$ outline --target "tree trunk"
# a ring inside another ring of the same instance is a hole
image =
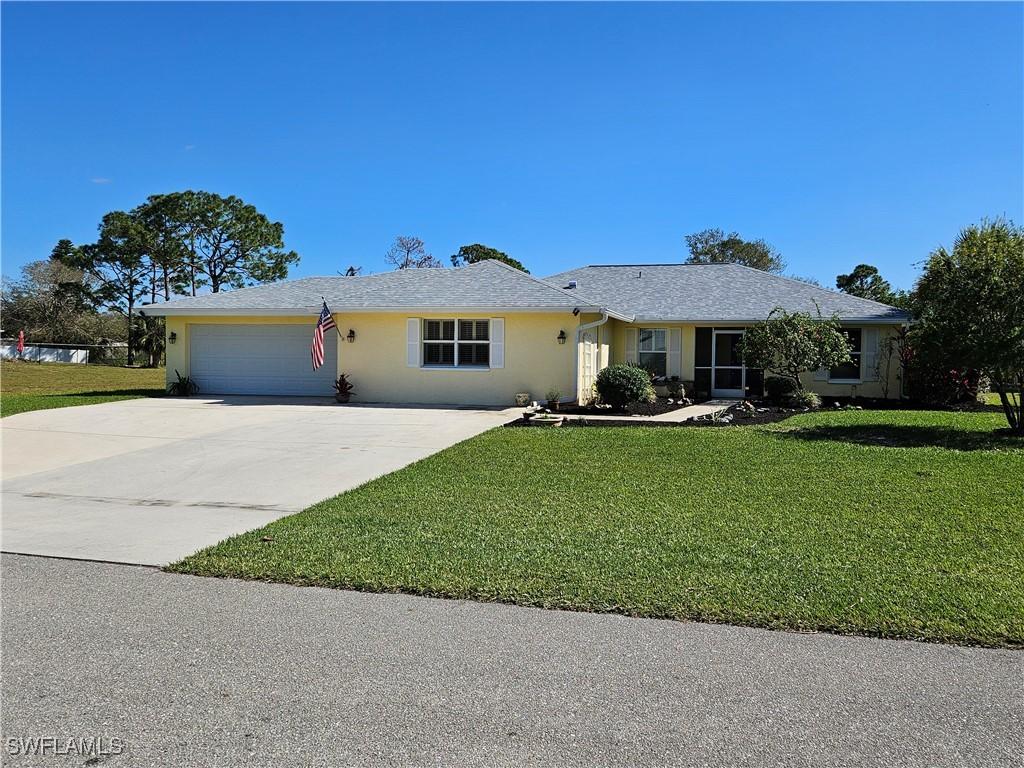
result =
[[[133,335],[133,312],[134,302],[128,301],[127,324],[127,365],[130,366],[134,364]]]
[[[169,278],[168,269],[165,264],[162,268],[163,282],[163,286],[164,300],[169,302],[170,298],[170,293]]]
[[[155,304],[156,302],[158,273],[156,264],[154,263],[151,269],[151,303]]]
[[[1009,386],[1003,381],[992,378],[999,396],[1001,405],[1010,428],[1015,433],[1024,435],[1024,388],[1015,393],[1011,391]],[[1010,398],[1015,397],[1016,403]]]

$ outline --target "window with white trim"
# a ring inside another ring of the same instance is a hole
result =
[[[862,338],[862,328],[845,328],[840,331],[845,335],[849,346],[850,361],[842,364],[829,370],[829,380],[833,382],[859,382],[861,378]]]
[[[426,367],[463,367],[486,368],[490,366],[490,321],[485,319],[464,320],[460,319],[425,319],[422,323],[422,340],[423,352],[422,365]]]
[[[638,361],[641,366],[656,376],[663,377],[667,375],[667,342],[668,330],[660,328],[656,329],[646,328],[640,328],[638,336]]]

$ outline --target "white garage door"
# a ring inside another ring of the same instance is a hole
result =
[[[316,319],[312,318],[308,325],[191,325],[190,330],[190,373],[200,388],[200,394],[306,395],[327,396],[333,394],[332,383],[336,375],[337,344],[336,331],[330,330],[325,340],[325,363],[317,372],[312,371],[310,349]]]

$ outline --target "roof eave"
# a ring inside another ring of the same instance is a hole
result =
[[[519,307],[482,305],[478,306],[413,306],[399,307],[377,306],[357,307],[335,306],[331,307],[332,314],[373,313],[420,313],[429,314],[452,313],[539,313],[584,312],[588,313],[608,311],[609,316],[629,322],[631,317],[612,312],[596,306],[568,305],[561,306],[543,306]],[[140,310],[142,314],[153,316],[293,316],[319,315],[320,306],[297,308],[241,308],[165,307],[158,304],[144,307]]]
[[[739,325],[754,324],[764,322],[765,318],[688,318],[676,318],[657,316],[644,316],[638,315],[631,321],[635,323],[670,323],[708,325],[722,324]],[[839,322],[846,324],[854,323],[866,325],[894,325],[905,324],[911,321],[909,316],[877,317],[847,317],[839,316]]]

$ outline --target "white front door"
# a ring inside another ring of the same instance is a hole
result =
[[[713,334],[712,355],[712,378],[711,395],[715,397],[740,398],[744,396],[746,372],[738,346],[744,331],[735,330],[723,331],[715,330]]]
[[[333,394],[332,384],[337,374],[337,333],[332,329],[325,338],[325,362],[315,373],[311,368],[311,346],[316,318],[311,318],[308,324],[289,325],[269,324],[195,324],[190,326],[190,375],[197,383],[202,394],[288,395],[329,396]]]

